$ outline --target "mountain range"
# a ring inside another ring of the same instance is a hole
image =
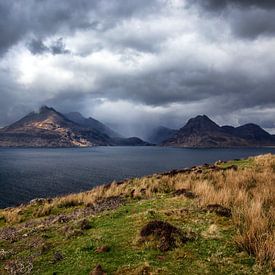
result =
[[[275,146],[275,137],[264,130],[259,126],[252,123],[237,127],[229,126],[220,126],[205,115],[201,115],[190,119],[186,124],[186,125],[178,130],[173,135],[173,129],[170,133],[171,137],[161,140],[160,144],[164,146],[196,147],[250,147],[271,146]],[[165,132],[168,132],[167,128]]]
[[[81,114],[77,113],[61,114],[54,109],[43,105],[38,112],[32,112],[27,115],[18,121],[0,130],[0,147],[79,147],[102,146],[128,145],[132,146],[139,145],[151,145],[136,137],[128,138],[124,138],[102,123],[92,118],[84,118]]]
[[[0,129],[0,147],[79,147],[102,146],[146,146],[156,144],[162,146],[197,147],[246,147],[275,146],[275,137],[264,130],[259,126],[255,124],[246,124],[240,127],[224,126],[220,126],[205,115],[200,115],[189,120],[184,127],[177,130],[164,127],[159,127],[152,130],[147,142],[137,137],[126,138],[99,121],[93,118],[85,118],[79,113],[74,112],[63,114],[50,107],[42,106],[38,112],[32,112],[16,122],[6,127]]]

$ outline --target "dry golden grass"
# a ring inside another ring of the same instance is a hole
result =
[[[187,187],[190,187],[195,193],[199,195],[199,205],[215,204],[216,203],[231,208],[233,215],[233,221],[238,231],[236,242],[239,247],[256,256],[258,262],[263,263],[270,262],[273,266],[275,263],[275,175],[274,171],[275,163],[275,157],[271,155],[267,155],[254,158],[252,166],[247,168],[236,171],[232,170],[220,171],[194,177],[191,173],[188,177],[189,178]]]
[[[100,186],[95,188],[90,191],[56,198],[41,205],[38,211],[34,213],[34,216],[39,217],[50,214],[53,208],[58,208],[78,206],[86,206],[94,203],[101,198],[113,196],[123,196],[135,199],[144,198],[149,198],[157,194],[170,193],[177,190],[185,188],[190,190],[198,195],[197,202],[201,208],[209,204],[219,204],[232,210],[232,221],[236,226],[237,233],[235,243],[242,249],[255,256],[259,263],[270,263],[275,269],[275,160],[275,156],[269,154],[250,159],[249,165],[245,166],[240,166],[238,170],[230,169],[226,169],[222,170],[216,169],[201,168],[200,173],[193,171],[171,175],[155,175],[138,179],[131,179],[119,184],[114,182],[107,186]],[[20,209],[16,208],[12,210],[4,211],[0,214],[4,216],[6,220],[12,223],[20,221]],[[23,212],[31,206],[27,205],[20,208]]]

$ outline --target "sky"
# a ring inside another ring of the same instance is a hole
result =
[[[62,112],[78,111],[87,116],[91,116],[106,123],[127,136],[137,135],[144,138],[154,126],[162,125],[172,128],[182,127],[189,118],[204,113],[221,125],[230,124],[236,126],[250,122],[257,123],[271,133],[275,132],[275,0],[269,0],[117,0],[40,0],[12,1],[0,0],[0,126],[3,127],[42,105],[48,105]]]

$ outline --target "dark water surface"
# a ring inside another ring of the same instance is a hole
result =
[[[183,168],[205,163],[209,163],[219,160],[226,160],[256,155],[270,152],[275,154],[275,148],[260,148],[254,149],[250,148],[240,149],[194,149],[151,147],[97,147],[93,148],[51,149],[0,149],[0,208],[11,206],[39,197],[50,197],[62,194],[87,190],[97,185],[131,177],[136,177],[173,169]]]

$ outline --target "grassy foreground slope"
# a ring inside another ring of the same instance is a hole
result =
[[[39,199],[25,205],[0,211],[0,274],[272,274],[275,268],[275,155],[264,155],[258,157],[227,162],[218,162],[214,165],[207,165],[120,182],[98,187],[91,191],[47,200]]]

